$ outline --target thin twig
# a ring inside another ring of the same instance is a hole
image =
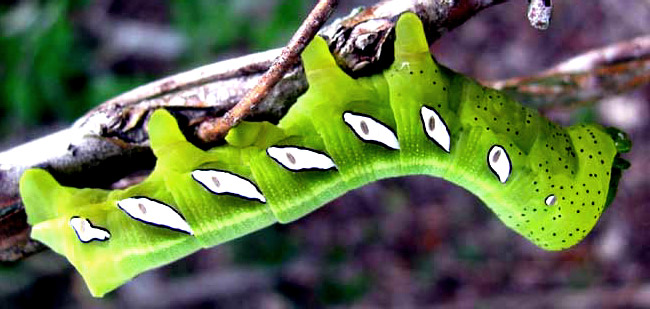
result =
[[[537,75],[525,77],[518,77],[500,81],[484,82],[485,85],[506,91],[516,99],[539,108],[561,108],[581,106],[586,103],[595,101],[607,96],[624,92],[640,86],[650,82],[650,36],[644,36],[627,41],[621,42],[602,48],[592,50],[563,62]]]
[[[337,0],[321,0],[310,13],[300,27],[293,36],[286,47],[282,51],[280,55],[252,90],[248,92],[244,98],[221,118],[215,118],[204,121],[198,128],[197,134],[203,141],[208,142],[214,141],[224,136],[231,128],[237,124],[250,113],[251,109],[255,107],[277,83],[284,75],[286,71],[296,63],[300,54],[311,40],[327,19],[334,9],[337,4]]]

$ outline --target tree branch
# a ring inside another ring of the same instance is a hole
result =
[[[602,48],[592,50],[563,62],[537,75],[526,77],[518,77],[501,81],[485,82],[486,86],[504,90],[516,99],[536,107],[544,109],[573,107],[596,101],[607,96],[625,92],[650,82],[650,36],[644,36],[627,41],[621,42]]]
[[[29,228],[18,191],[18,181],[24,170],[33,166],[48,169],[62,184],[81,187],[110,187],[114,182],[135,171],[151,168],[156,160],[149,149],[145,124],[149,114],[155,109],[165,107],[174,113],[190,140],[199,142],[193,134],[195,127],[210,117],[222,115],[227,111],[258,83],[261,76],[281,53],[280,48],[208,65],[147,84],[109,100],[86,114],[67,129],[0,153],[0,260],[17,260],[41,247],[27,237]],[[386,0],[333,22],[319,32],[327,39],[339,65],[354,76],[362,75],[381,70],[389,60],[381,54],[383,44],[387,42],[397,16],[404,11],[416,12],[423,21],[428,38],[432,42],[446,32],[458,26],[482,10],[507,0]],[[278,120],[307,86],[301,67],[295,64],[262,101],[251,114],[252,119]]]

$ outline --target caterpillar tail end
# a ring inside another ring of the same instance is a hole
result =
[[[20,194],[26,211],[28,223],[32,226],[30,237],[39,241],[45,244],[59,254],[65,255],[65,239],[61,237],[60,226],[60,220],[58,220],[61,215],[64,202],[70,199],[70,193],[69,189],[62,186],[58,183],[50,173],[45,170],[34,168],[24,172],[20,180]]]

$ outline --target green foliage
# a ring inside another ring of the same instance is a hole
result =
[[[67,97],[62,81],[73,76],[75,63],[67,61],[66,56],[70,52],[72,39],[70,23],[63,18],[67,8],[64,2],[40,5],[29,2],[2,12],[2,35],[0,39],[0,60],[2,64],[2,70],[0,74],[1,95],[3,104],[2,108],[7,110],[2,114],[12,118],[16,117],[22,122],[33,123],[44,117],[47,112],[55,110],[63,116],[68,115],[73,107],[65,101]]]
[[[83,26],[84,14],[94,3],[81,0],[65,0],[61,1],[38,2],[28,1],[9,6],[0,4],[0,135],[19,128],[27,128],[44,123],[60,121],[71,122],[91,108],[112,97],[157,78],[146,72],[128,73],[114,73],[93,41]],[[284,45],[301,21],[309,7],[304,0],[270,1],[212,1],[208,0],[192,1],[170,1],[168,8],[171,26],[178,29],[188,40],[185,52],[178,63],[170,63],[172,72],[182,71],[173,67],[180,64],[186,69],[216,61],[219,54],[246,54],[249,49],[263,50]]]
[[[71,121],[96,104],[110,97],[140,84],[143,80],[138,78],[116,76],[108,72],[103,72],[95,67],[94,52],[82,38],[71,16],[86,6],[84,2],[74,1],[53,1],[44,3],[32,2],[22,2],[16,6],[0,8],[0,86],[0,132],[6,132],[9,128],[34,126],[40,123],[60,120]]]
[[[171,7],[172,22],[174,26],[182,31],[189,38],[191,47],[185,62],[193,64],[199,64],[214,61],[215,55],[226,53],[240,53],[241,49],[249,49],[259,51],[279,47],[285,44],[298,26],[304,16],[296,12],[307,12],[308,8],[304,0],[269,1],[237,0],[214,1],[208,0],[191,1],[175,0],[170,3]]]

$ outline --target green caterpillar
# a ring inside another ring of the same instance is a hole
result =
[[[154,171],[144,182],[124,190],[79,189],[60,186],[44,169],[27,170],[21,180],[21,192],[32,229],[31,236],[67,257],[82,275],[94,296],[102,296],[142,272],[178,259],[199,249],[214,246],[278,222],[286,223],[297,219],[350,190],[382,178],[421,174],[444,178],[473,192],[508,226],[543,249],[560,250],[578,243],[592,228],[615,192],[621,169],[615,163],[627,145],[623,133],[590,124],[561,128],[495,90],[485,88],[473,81],[436,64],[430,54],[420,21],[414,14],[405,13],[396,25],[394,64],[382,73],[356,79],[351,78],[337,66],[323,39],[316,37],[302,54],[309,87],[279,124],[244,122],[229,132],[226,145],[203,151],[186,141],[173,117],[162,109],[153,113],[149,123],[151,146],[158,160]]]

